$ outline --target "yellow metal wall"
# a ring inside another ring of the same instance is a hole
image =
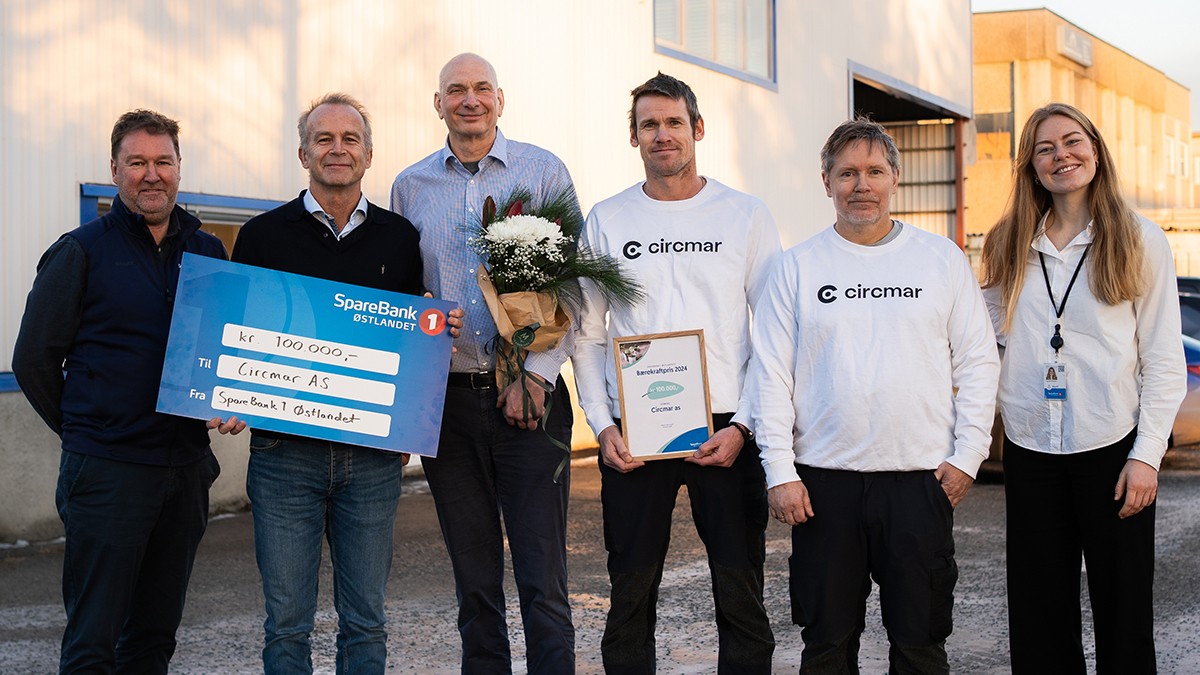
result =
[[[1031,111],[1054,100],[1077,106],[1095,121],[1113,154],[1126,194],[1138,209],[1186,208],[1196,205],[1190,171],[1184,172],[1178,159],[1191,138],[1189,91],[1163,73],[1103,41],[1103,36],[1091,36],[1093,62],[1089,68],[1058,54],[1058,27],[1071,24],[1047,9],[976,13],[973,18],[974,42],[975,114],[1012,112],[1014,137],[1018,138]],[[979,234],[987,231],[1003,212],[1011,186],[1010,136],[1005,133],[979,133],[976,138],[977,163],[966,170],[967,232]],[[1173,151],[1177,161],[1168,162]]]

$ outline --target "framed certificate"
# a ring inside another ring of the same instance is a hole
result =
[[[623,439],[634,459],[647,460],[689,456],[713,434],[708,388],[703,331],[694,330],[615,338],[613,342]]]

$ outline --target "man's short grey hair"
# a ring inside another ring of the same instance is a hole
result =
[[[835,129],[822,148],[820,155],[823,173],[829,174],[832,170],[835,159],[840,152],[857,141],[865,141],[872,148],[878,144],[883,150],[889,164],[895,174],[900,172],[900,160],[899,151],[893,138],[882,125],[865,117],[858,118],[844,122]]]
[[[371,119],[364,105],[355,98],[347,94],[339,92],[325,94],[325,95],[312,101],[308,108],[300,116],[298,122],[298,130],[301,148],[305,147],[308,141],[308,135],[307,122],[312,112],[321,105],[347,105],[356,110],[363,117],[365,132],[364,144],[367,150],[371,151],[373,147],[372,138]]]

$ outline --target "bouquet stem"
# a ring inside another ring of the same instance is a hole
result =
[[[497,384],[501,391],[516,381],[521,383],[523,418],[528,419],[536,408],[530,395],[528,383],[533,382],[545,392],[545,406],[538,422],[552,443],[564,451],[564,457],[554,472],[553,479],[556,485],[570,458],[570,447],[552,436],[547,428],[552,402],[553,387],[526,369],[525,363],[529,351],[543,351],[554,348],[570,328],[570,320],[551,294],[543,292],[522,292],[498,294],[487,271],[481,265],[476,277],[498,330],[495,346]]]

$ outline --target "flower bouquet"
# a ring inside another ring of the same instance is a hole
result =
[[[574,191],[570,188],[550,196],[539,209],[529,208],[533,197],[528,189],[518,188],[499,208],[491,195],[485,200],[480,226],[472,231],[468,245],[487,262],[478,268],[477,278],[498,330],[495,342],[497,384],[503,388],[520,378],[530,380],[549,390],[538,378],[531,378],[524,365],[527,353],[546,351],[555,347],[571,328],[571,319],[566,309],[578,310],[582,301],[580,279],[589,279],[612,304],[629,305],[641,300],[644,295],[639,284],[624,274],[615,258],[579,248],[578,241],[583,223]],[[527,415],[531,404],[527,397],[524,409]]]

